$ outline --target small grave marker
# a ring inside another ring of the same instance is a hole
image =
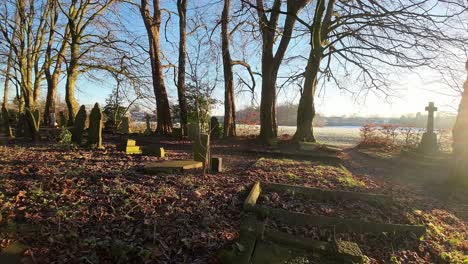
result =
[[[127,155],[128,154],[141,154],[142,152],[139,146],[136,145],[136,141],[132,139],[127,139],[121,144],[119,145],[117,149],[121,151],[125,151]]]
[[[223,171],[222,160],[222,158],[216,157],[212,158],[211,159],[211,172],[214,173],[218,173]]]

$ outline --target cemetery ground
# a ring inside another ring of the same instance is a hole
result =
[[[191,159],[191,143],[187,140],[139,136],[135,138],[139,146],[158,143],[167,150],[165,158],[126,154],[116,149],[120,136],[104,135],[104,149],[92,150],[43,143],[33,144],[18,139],[0,146],[0,197],[1,203],[0,244],[0,257],[16,246],[26,249],[21,257],[25,263],[217,263],[220,250],[243,246],[236,243],[245,212],[243,208],[244,202],[255,183],[276,183],[312,187],[335,191],[348,191],[389,195],[394,202],[382,206],[372,202],[344,200],[311,201],[291,194],[272,191],[261,193],[257,201],[258,205],[301,213],[344,219],[358,219],[386,224],[425,225],[426,231],[422,238],[410,233],[388,233],[365,234],[355,231],[339,232],[329,228],[291,227],[267,218],[265,223],[268,228],[298,236],[329,242],[336,240],[352,241],[358,244],[366,263],[468,263],[468,243],[466,189],[447,185],[447,165],[443,163],[431,163],[407,162],[409,157],[373,155],[353,148],[347,149],[340,155],[342,167],[334,161],[255,150],[264,148],[248,137],[232,140],[213,140],[211,148],[212,156],[223,157],[224,171],[216,174],[204,173],[200,170],[186,171],[178,173],[151,175],[144,172],[144,163],[164,160]],[[279,145],[293,152],[287,141],[281,141]]]

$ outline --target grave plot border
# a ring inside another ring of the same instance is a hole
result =
[[[268,217],[286,224],[294,226],[306,226],[329,227],[333,227],[336,232],[380,233],[413,233],[419,237],[425,234],[427,228],[423,225],[389,224],[369,222],[358,219],[346,219],[334,217],[322,216],[301,213],[291,212],[286,210],[257,205],[257,201],[263,189],[266,190],[292,190],[300,191],[300,193],[306,193],[309,198],[324,196],[328,198],[344,198],[348,199],[369,201],[373,196],[380,200],[386,201],[385,196],[352,192],[348,192],[342,191],[332,194],[333,191],[322,190],[318,190],[314,188],[295,186],[256,182],[250,192],[244,203],[244,211],[251,212],[260,217]],[[387,201],[391,201],[390,196]]]
[[[244,149],[243,152],[259,155],[264,156],[273,157],[292,158],[317,161],[332,162],[340,163],[343,161],[339,156],[331,154],[320,154],[316,153],[298,152],[271,150],[248,149]]]
[[[265,227],[265,223],[260,221],[252,215],[249,214],[244,216],[241,226],[239,239],[233,245],[232,250],[223,250],[219,256],[221,263],[232,264],[232,263],[241,264],[251,263],[255,255],[256,247],[258,243],[267,242],[290,249],[294,248],[298,250],[304,251],[304,253],[315,253],[326,256],[330,256],[337,260],[343,261],[343,263],[363,263],[364,260],[362,252],[356,243],[346,241],[326,242],[303,237],[294,236],[290,234],[273,230]]]

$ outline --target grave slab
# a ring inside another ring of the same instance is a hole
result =
[[[172,173],[181,172],[185,170],[195,169],[202,168],[204,163],[200,162],[191,160],[169,160],[171,161],[167,161],[151,163],[146,164],[144,167],[145,172],[149,174],[168,173]]]

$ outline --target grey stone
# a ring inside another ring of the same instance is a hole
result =
[[[151,119],[150,115],[146,114],[145,116],[146,126],[145,134],[148,135],[152,134],[153,132],[151,128],[151,124],[150,123]]]
[[[127,116],[123,117],[121,123],[119,127],[119,133],[126,134],[130,134],[131,132],[130,124],[130,120],[129,117],[125,117]]]
[[[210,121],[210,133],[211,139],[219,139],[221,135],[221,131],[219,122],[217,118],[216,117],[212,117]]]
[[[435,107],[433,102],[430,102],[428,106],[425,108],[428,112],[428,116],[427,127],[426,132],[423,134],[421,142],[419,146],[419,150],[420,152],[428,154],[435,153],[438,151],[437,135],[434,131],[434,112],[438,110],[437,107]]]

